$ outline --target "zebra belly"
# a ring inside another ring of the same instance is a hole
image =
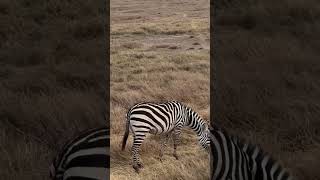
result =
[[[164,131],[160,128],[158,128],[158,129],[149,125],[140,123],[141,122],[131,121],[130,122],[130,130],[131,130],[133,134],[145,134],[142,132],[149,133],[155,135],[159,135],[164,133]]]
[[[158,132],[154,129],[152,129],[148,132],[151,134],[156,135],[157,133]]]
[[[161,135],[165,133],[160,129],[157,129],[151,128],[153,129],[150,129],[149,133],[155,135]]]

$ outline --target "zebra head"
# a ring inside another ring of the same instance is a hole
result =
[[[200,145],[207,151],[209,151],[210,145],[209,131],[208,127],[204,122],[201,126],[201,129],[199,139]]]

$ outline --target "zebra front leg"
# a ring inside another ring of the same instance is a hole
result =
[[[173,155],[176,159],[177,161],[179,158],[177,154],[177,148],[180,143],[180,138],[181,130],[178,129],[173,132],[174,133],[173,135],[174,147],[174,151]]]
[[[169,134],[166,134],[164,138],[163,137],[161,141],[160,152],[160,158],[159,158],[162,163],[163,160],[164,150],[166,146],[167,148],[167,143],[169,139]]]
[[[139,151],[140,153],[140,147],[142,143],[145,138],[145,135],[141,136],[134,136],[134,140],[132,148],[133,165],[133,167],[138,174],[139,172],[139,170],[143,168],[143,165],[141,161],[140,163],[140,156]]]

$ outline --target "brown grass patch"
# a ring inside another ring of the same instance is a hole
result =
[[[141,158],[145,166],[139,175],[133,171],[130,149],[132,144],[132,135],[130,134],[127,145],[126,150],[122,152],[120,146],[125,126],[125,115],[130,107],[137,102],[146,101],[150,101],[161,102],[169,100],[177,100],[187,104],[200,113],[202,117],[208,120],[209,114],[209,51],[203,51],[200,52],[196,51],[185,52],[181,47],[193,44],[188,41],[182,41],[180,38],[186,36],[186,39],[190,39],[188,34],[193,34],[197,37],[208,33],[209,24],[208,18],[196,18],[185,21],[174,17],[169,18],[161,17],[151,21],[140,22],[144,19],[128,21],[115,21],[111,26],[111,37],[112,39],[111,48],[118,47],[115,53],[111,55],[111,179],[205,179],[209,177],[208,158],[208,154],[202,150],[198,144],[195,133],[189,129],[183,130],[182,142],[178,150],[181,159],[176,161],[173,155],[173,146],[172,141],[165,150],[164,162],[160,162],[159,157],[160,150],[159,141],[159,137],[153,136],[149,136],[144,142],[141,148]],[[128,40],[132,44],[140,43],[139,48],[129,48],[125,47]],[[116,19],[119,14],[115,12],[112,16]],[[134,6],[134,2],[130,2],[129,6]],[[133,14],[141,11],[132,11]],[[128,34],[131,40],[126,39]],[[174,1],[169,3],[174,5]]]

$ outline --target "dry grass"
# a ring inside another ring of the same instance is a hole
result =
[[[170,150],[171,156],[167,157],[163,164],[158,160],[159,146],[159,140],[147,139],[142,149],[142,159],[146,167],[140,175],[136,175],[130,164],[131,160],[129,151],[120,152],[120,145],[124,129],[125,117],[126,112],[130,106],[137,102],[144,101],[163,101],[175,99],[186,103],[193,107],[205,118],[208,120],[209,108],[209,83],[208,72],[209,66],[208,57],[203,59],[195,59],[190,53],[190,59],[186,58],[182,61],[187,61],[178,66],[171,55],[158,59],[160,60],[157,64],[157,58],[153,59],[135,59],[138,66],[121,68],[122,64],[128,63],[126,56],[112,56],[111,97],[111,164],[111,179],[135,178],[148,179],[157,179],[165,174],[168,179],[195,179],[195,177],[206,177],[206,164],[203,162],[206,161],[206,153],[201,151],[197,143],[194,132],[184,132],[184,137],[190,135],[182,144],[180,148],[181,160],[177,162],[172,156],[172,145]],[[169,165],[179,167],[172,169]],[[201,158],[203,161],[199,162],[197,158]],[[112,64],[117,61],[117,65]],[[163,169],[161,171],[153,169]],[[132,145],[129,141],[128,146]],[[191,142],[189,138],[193,138]]]
[[[269,153],[277,159],[295,176],[300,179],[319,179],[317,168],[319,164],[319,101],[319,37],[319,9],[316,1],[285,1],[220,1],[215,3],[219,7],[216,18],[215,35],[218,43],[215,50],[220,61],[218,74],[220,89],[219,95],[222,101],[218,102],[217,123],[223,126],[231,132],[262,146]],[[112,22],[112,84],[111,88],[113,93],[111,101],[113,149],[111,177],[117,179],[133,178],[158,179],[164,170],[173,179],[196,179],[183,170],[178,166],[177,174],[172,174],[160,163],[156,159],[159,148],[156,141],[152,138],[146,142],[142,154],[142,158],[147,167],[139,176],[134,173],[130,164],[130,151],[120,152],[119,146],[124,126],[124,115],[129,107],[137,101],[176,99],[183,101],[192,106],[204,117],[208,118],[208,99],[206,95],[208,87],[204,82],[208,80],[205,61],[201,62],[201,57],[205,57],[202,50],[196,46],[199,41],[202,46],[206,40],[206,27],[192,30],[191,22],[196,20],[200,24],[205,21],[205,15],[189,9],[199,9],[201,2],[196,5],[183,1],[179,5],[180,9],[174,7],[174,1],[162,6],[158,4],[151,5],[149,1],[136,1],[136,5],[131,1],[125,4],[114,3],[114,12]],[[188,147],[194,158],[200,157],[193,147]],[[199,169],[206,167],[189,160]],[[168,156],[170,165],[176,163]],[[161,10],[163,6],[169,7],[167,11]],[[180,171],[189,176],[181,177]],[[181,28],[172,25],[179,22]],[[165,14],[171,18],[164,17]],[[156,171],[151,170],[155,167]],[[203,178],[208,176],[196,177]]]
[[[151,35],[172,35],[187,34],[185,33],[191,34],[195,34],[200,33],[204,31],[209,31],[208,21],[204,19],[188,19],[188,21],[182,21],[178,19],[174,18],[161,18],[161,20],[157,20],[157,22],[139,23],[114,24],[116,25],[112,26],[111,27],[111,35],[127,35],[125,34],[142,35],[148,36]]]
[[[125,176],[116,173],[119,171],[118,166],[124,174],[129,173],[129,177],[137,177],[132,170],[132,168],[129,164],[130,160],[130,155],[129,150],[122,154],[114,153],[120,151],[120,144],[123,133],[125,120],[125,115],[128,108],[136,102],[145,101],[162,101],[174,99],[184,102],[192,106],[200,112],[202,116],[208,118],[209,81],[208,74],[209,65],[208,58],[201,60],[184,59],[184,61],[189,61],[189,63],[184,63],[180,65],[175,64],[171,55],[158,59],[162,61],[157,62],[157,58],[153,59],[133,59],[130,61],[138,61],[125,66],[128,61],[125,56],[112,56],[111,97],[111,140],[112,154],[111,158],[112,166],[111,175],[112,179],[120,179]],[[182,166],[180,170],[186,170],[180,174],[176,174],[177,169],[167,172],[169,167],[165,165],[169,163],[178,164],[172,158],[167,160],[162,164],[158,161],[153,160],[158,156],[153,156],[157,151],[158,145],[158,141],[154,142],[157,146],[150,149],[151,143],[149,139],[145,141],[148,147],[148,151],[141,151],[144,162],[147,168],[150,163],[154,165],[153,169],[160,168],[165,171],[150,171],[146,168],[145,173],[138,176],[144,179],[154,179],[165,173],[166,177],[189,179],[186,177],[192,177],[192,170],[191,174],[185,173],[194,167],[190,166]],[[200,155],[195,138],[191,146],[187,143],[182,143],[181,149],[189,148],[185,153],[181,150],[182,161],[186,162],[185,157],[188,153],[194,157],[188,159],[193,161],[193,165],[201,170],[205,164],[198,164],[196,158]],[[118,154],[127,158],[118,160]],[[113,65],[113,62],[117,62],[117,65]],[[191,66],[196,63],[198,66]],[[124,167],[118,164],[126,165]],[[189,56],[194,57],[191,53]],[[149,173],[155,172],[155,174]]]
[[[169,2],[168,6],[155,10],[158,15],[143,16],[137,19],[129,19],[125,17],[135,17],[150,11],[154,6],[145,1],[147,7],[135,6],[143,1],[132,1],[128,4],[122,6],[121,2],[111,1],[111,8],[111,101],[111,179],[205,179],[209,177],[208,155],[198,144],[195,133],[187,129],[183,131],[182,142],[178,150],[181,159],[177,160],[173,157],[173,146],[172,141],[165,150],[164,162],[160,162],[159,157],[160,149],[158,137],[150,135],[144,142],[141,148],[141,159],[145,166],[139,175],[133,171],[130,148],[132,144],[132,135],[129,136],[126,150],[121,152],[120,148],[125,126],[125,115],[130,106],[138,102],[145,101],[162,102],[168,100],[177,100],[187,104],[200,113],[203,118],[209,120],[209,51],[208,47],[209,41],[209,22],[208,16],[209,12],[208,3],[206,9],[203,13],[207,15],[190,18],[183,18],[183,12],[188,16],[195,12],[199,6],[191,8],[192,3],[185,1],[185,7],[191,9],[190,12],[179,9],[176,16],[162,17],[158,14],[170,13],[170,8],[178,7],[175,1]],[[126,6],[120,10],[116,8]],[[194,50],[189,49],[192,46]]]
[[[82,130],[99,126],[106,124],[103,115],[105,108],[104,96],[105,92],[104,67],[105,48],[103,21],[104,14],[103,9],[104,1],[96,1],[92,3],[88,1],[55,1],[35,1],[31,0],[11,1],[4,0],[0,2],[0,108],[0,151],[2,155],[0,159],[0,173],[1,179],[27,179],[38,180],[49,179],[49,165],[59,149],[66,140],[72,137]]]

